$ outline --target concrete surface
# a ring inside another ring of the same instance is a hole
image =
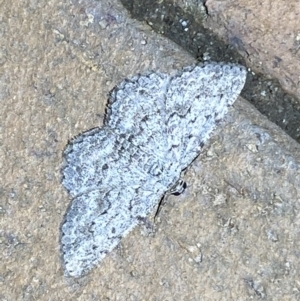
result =
[[[240,99],[216,131],[205,150],[187,171],[185,177],[188,187],[185,193],[179,197],[169,196],[156,221],[149,217],[152,234],[145,225],[138,227],[86,277],[76,280],[65,278],[63,274],[59,242],[61,221],[70,201],[60,182],[60,171],[63,150],[68,140],[83,131],[99,125],[104,115],[107,94],[121,79],[149,69],[171,72],[193,62],[192,58],[171,42],[152,33],[147,26],[131,20],[117,0],[112,0],[109,4],[103,1],[78,1],[66,2],[43,1],[1,2],[0,59],[1,142],[0,257],[0,300],[260,300],[296,300],[300,298],[299,260],[300,252],[299,238],[300,228],[300,170],[299,145],[261,115],[251,106]]]

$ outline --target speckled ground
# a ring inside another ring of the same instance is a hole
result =
[[[188,170],[185,176],[188,187],[183,196],[169,196],[155,223],[151,215],[147,225],[138,227],[86,277],[76,280],[66,278],[63,273],[59,241],[61,224],[70,200],[61,183],[60,171],[63,151],[69,138],[102,123],[108,92],[124,78],[149,69],[171,72],[195,61],[192,57],[167,39],[152,32],[147,25],[132,20],[119,2],[79,1],[63,2],[52,1],[1,2],[0,56],[1,146],[0,192],[0,300],[260,300],[299,300],[299,222],[300,172],[299,145],[287,136],[243,100],[238,101],[217,130],[202,154]]]

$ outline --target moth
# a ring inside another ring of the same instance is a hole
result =
[[[66,274],[73,277],[79,277],[87,273],[92,267],[103,259],[135,226],[153,210],[166,192],[172,190],[179,183],[182,171],[197,157],[215,127],[235,101],[244,85],[246,77],[246,69],[239,65],[219,63],[207,63],[185,68],[173,76],[157,72],[150,72],[123,81],[112,90],[107,107],[107,112],[103,127],[95,128],[81,134],[70,142],[64,151],[63,178],[62,183],[68,191],[72,199],[61,228],[61,246]]]

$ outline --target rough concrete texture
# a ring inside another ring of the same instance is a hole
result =
[[[300,12],[300,2],[296,0],[287,1],[273,0],[262,1],[258,0],[247,1],[247,0],[230,1],[226,0],[206,0],[204,2],[208,17],[205,21],[204,24],[225,40],[230,45],[234,46],[246,60],[248,65],[256,72],[268,74],[273,78],[277,78],[286,90],[300,98],[300,24],[299,20]],[[187,0],[176,0],[176,3],[182,7],[192,7],[194,12],[198,9],[198,13],[203,13],[203,6],[198,4],[203,1]]]
[[[186,192],[179,197],[169,196],[156,222],[149,216],[154,232],[149,234],[149,225],[138,227],[124,239],[118,248],[110,254],[87,276],[77,280],[66,278],[63,274],[59,242],[60,226],[70,200],[60,181],[61,154],[68,141],[77,134],[100,124],[104,114],[107,94],[121,79],[149,69],[171,72],[193,62],[192,58],[172,43],[152,33],[147,26],[132,21],[117,0],[109,3],[89,0],[65,2],[43,0],[12,3],[4,0],[1,5],[1,52],[0,85],[1,113],[1,146],[0,254],[0,300],[259,300],[298,300],[300,296],[299,260],[300,252],[299,238],[300,228],[300,146],[241,99],[238,101],[214,134],[204,151],[188,170],[184,178],[188,184]]]

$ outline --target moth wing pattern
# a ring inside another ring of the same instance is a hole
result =
[[[96,128],[88,131],[78,136],[69,143],[63,154],[64,164],[62,171],[63,175],[62,183],[68,191],[72,198],[92,190],[99,189],[99,185],[106,185],[111,179],[108,177],[112,177],[109,170],[119,167],[121,163],[115,153],[114,149],[117,140],[115,136],[111,134],[109,130],[105,128],[99,129]],[[101,148],[101,153],[99,150]]]
[[[166,74],[151,72],[147,74],[133,77],[132,79],[121,82],[112,92],[108,103],[106,124],[118,134],[128,139],[131,143],[147,153],[151,153],[155,152],[156,156],[164,158],[167,148],[166,116],[165,105],[165,96],[170,77]],[[122,114],[119,112],[125,112]]]
[[[105,127],[101,129],[95,129],[82,134],[69,144],[64,154],[66,165],[63,170],[63,184],[68,190],[73,199],[65,217],[62,227],[62,233],[61,242],[65,268],[68,275],[78,277],[88,272],[94,264],[99,261],[119,243],[120,239],[126,235],[137,223],[139,219],[147,215],[156,203],[158,197],[162,197],[166,189],[156,178],[140,169],[140,162],[134,159],[136,153],[131,145],[129,150],[116,137],[110,130]]]
[[[68,211],[62,229],[63,234],[61,240],[64,261],[64,265],[68,275],[75,277],[79,277],[86,274],[94,265],[104,258],[106,254],[113,250],[119,243],[122,238],[136,226],[140,218],[144,218],[149,211],[149,205],[157,201],[157,196],[164,193],[160,186],[153,186],[156,184],[149,181],[145,187],[140,187],[136,190],[132,188],[122,187],[109,190],[93,190],[74,198]],[[146,187],[148,184],[152,184],[151,189]]]
[[[172,161],[177,162],[180,166],[181,170],[187,167],[199,153],[215,127],[217,122],[222,119],[227,112],[229,106],[233,104],[245,84],[246,75],[246,71],[244,67],[239,65],[229,64],[210,63],[186,68],[181,72],[172,78],[166,96],[166,104],[168,136],[168,150]]]

